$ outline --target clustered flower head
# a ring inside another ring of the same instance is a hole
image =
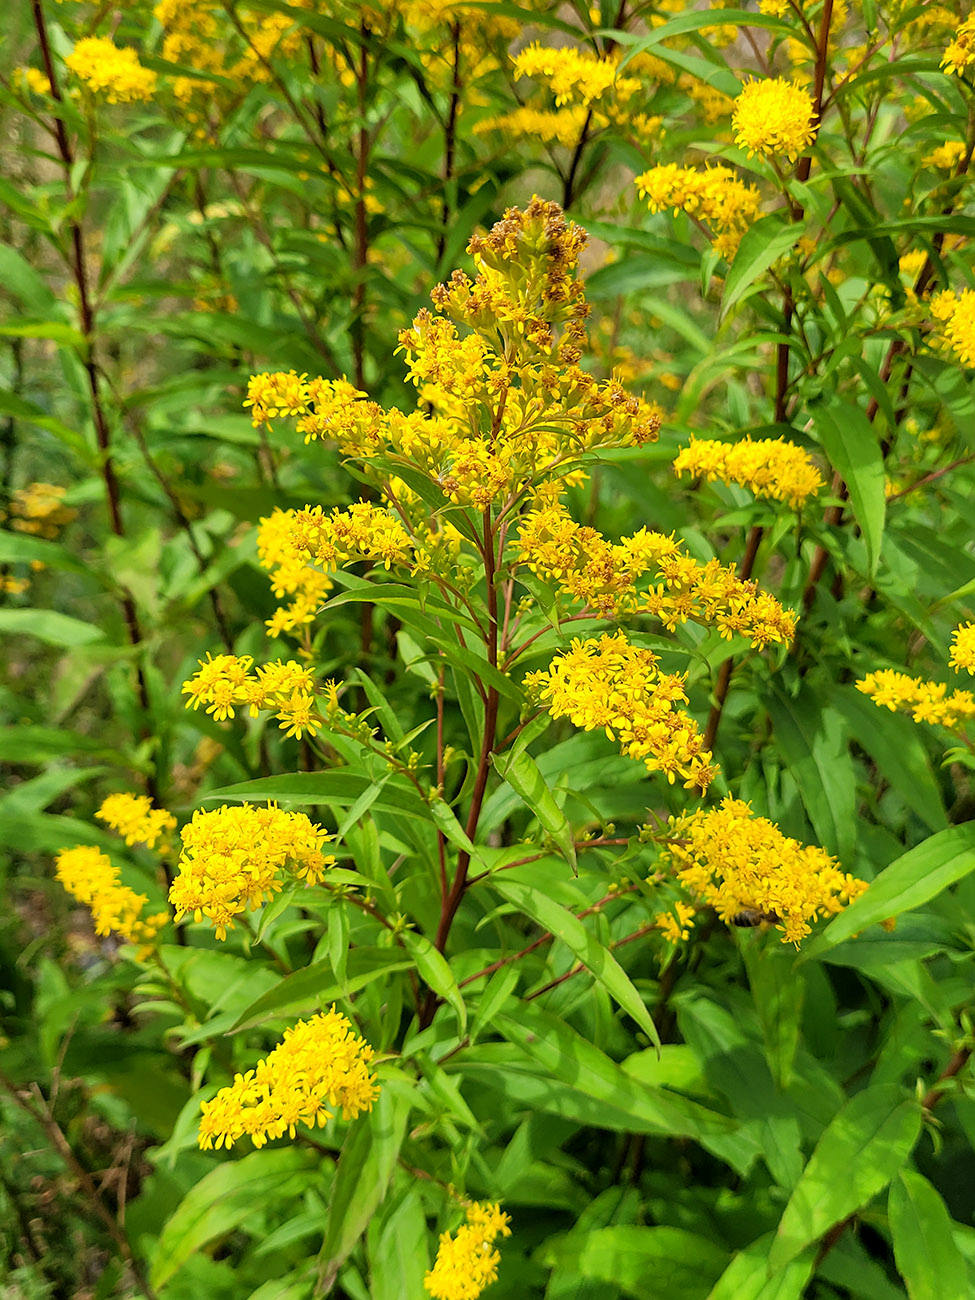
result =
[[[952,637],[952,643],[949,656],[949,663],[956,671],[967,670],[969,674],[975,675],[975,623],[970,622],[959,625],[954,631]]]
[[[751,157],[756,154],[764,157],[783,156],[793,160],[811,144],[816,134],[815,114],[810,94],[797,82],[789,82],[779,77],[748,81],[736,99],[732,120],[736,142]]]
[[[60,851],[56,860],[56,876],[67,892],[91,909],[97,935],[106,936],[114,931],[128,942],[140,945],[143,951],[152,945],[158,932],[169,920],[168,912],[163,911],[147,916],[143,915],[149,898],[121,884],[119,870],[104,852],[93,846],[78,846]]]
[[[266,623],[269,635],[275,637],[294,632],[311,622],[333,584],[325,572],[300,557],[292,541],[294,512],[275,508],[270,516],[260,519],[257,541],[259,562],[269,573],[273,593],[279,600],[290,598],[290,603],[282,605]]]
[[[760,592],[755,583],[738,579],[733,568],[712,560],[702,565],[686,554],[681,544],[673,537],[644,529],[614,545],[596,530],[576,523],[559,502],[528,512],[519,523],[519,562],[556,586],[558,590],[609,617],[627,613],[648,613],[662,622],[670,632],[688,620],[717,626],[722,637],[745,636],[757,647],[792,641],[797,617],[767,593]],[[645,591],[639,587],[640,579],[650,573],[652,583]]]
[[[168,833],[176,828],[176,817],[165,809],[153,808],[151,798],[147,796],[138,796],[127,793],[115,793],[105,798],[95,815],[124,838],[126,845],[131,846],[141,844],[151,849],[160,841],[159,852],[164,853],[168,851],[169,844]]]
[[[714,248],[727,258],[733,257],[743,235],[760,213],[760,195],[757,189],[739,179],[731,169],[718,165],[697,169],[662,163],[636,177],[634,182],[653,213],[666,210],[683,211],[693,218],[706,222],[715,235]]]
[[[474,134],[479,135],[494,132],[500,132],[510,139],[527,139],[560,145],[565,148],[574,147],[580,140],[589,120],[589,109],[582,103],[550,109],[538,108],[528,105],[480,121],[474,127]]]
[[[560,106],[573,101],[588,106],[614,88],[617,94],[640,90],[640,82],[632,78],[618,79],[619,57],[602,56],[567,46],[558,48],[542,46],[536,42],[521,51],[513,59],[516,78],[529,77],[543,80],[554,95],[556,105]]]
[[[169,896],[178,922],[190,912],[198,922],[205,917],[214,926],[218,940],[225,938],[227,928],[233,928],[234,919],[248,907],[255,910],[282,888],[285,867],[297,878],[316,885],[336,859],[322,852],[322,846],[333,837],[302,813],[285,812],[270,802],[265,808],[255,805],[226,806],[210,811],[197,811],[181,833],[183,848]]]
[[[368,1067],[374,1055],[371,1047],[357,1035],[348,1019],[333,1007],[285,1030],[283,1041],[252,1069],[235,1076],[233,1084],[221,1089],[211,1101],[202,1103],[198,1142],[201,1149],[230,1148],[239,1137],[249,1136],[257,1148],[287,1132],[293,1139],[297,1124],[323,1127],[334,1114],[327,1107],[340,1108],[345,1121],[371,1109],[380,1089]]]
[[[809,497],[817,493],[823,481],[814,463],[803,450],[782,438],[753,440],[747,437],[735,443],[692,438],[690,445],[680,451],[673,464],[676,474],[684,473],[748,487],[758,496],[785,502],[798,511]]]
[[[963,724],[975,719],[975,695],[969,690],[956,690],[950,693],[945,683],[931,682],[891,669],[883,669],[868,674],[855,686],[879,707],[887,707],[890,711],[909,713],[914,721],[940,725],[952,730]]]
[[[62,504],[66,491],[64,487],[41,482],[35,482],[13,491],[10,506],[10,525],[13,530],[50,539],[57,537],[59,530],[76,517],[77,511]]]
[[[499,1204],[475,1203],[468,1204],[465,1211],[466,1222],[453,1234],[446,1232],[440,1235],[437,1257],[433,1268],[426,1273],[424,1280],[425,1289],[436,1300],[477,1300],[486,1286],[496,1281],[500,1255],[494,1244],[496,1238],[510,1236],[510,1217],[499,1209]]]
[[[946,50],[940,64],[950,74],[960,75],[964,70],[975,62],[975,13],[969,17],[956,29],[952,40]]]
[[[276,710],[280,726],[287,736],[300,739],[305,734],[313,736],[322,728],[323,721],[315,706],[313,670],[292,660],[285,662],[277,660],[255,667],[253,657],[228,654],[208,655],[205,661],[199,661],[199,671],[182,684],[182,692],[189,696],[185,707],[195,709],[205,704],[207,713],[219,721],[235,717],[236,707],[246,706],[254,718],[262,710]]]
[[[618,740],[622,754],[643,761],[649,771],[662,771],[672,784],[679,776],[687,788],[706,789],[716,772],[694,721],[678,707],[687,701],[684,675],[661,673],[656,656],[649,650],[632,645],[621,630],[614,635],[604,634],[599,638],[573,639],[570,649],[554,658],[548,670],[531,673],[525,678],[526,685],[553,717],[567,717],[587,731],[603,729],[610,740]]]
[[[68,68],[78,76],[95,95],[103,95],[109,103],[125,103],[150,100],[156,91],[157,73],[140,65],[135,49],[119,48],[108,38],[91,36],[79,40],[65,61]]]
[[[816,917],[833,915],[866,890],[868,884],[842,871],[836,861],[820,847],[806,847],[784,834],[770,819],[754,816],[748,803],[727,796],[717,808],[697,810],[670,820],[668,842],[662,858],[698,905],[712,907],[727,925],[742,913],[774,925],[783,932],[783,942],[797,943],[809,933]],[[685,911],[680,914],[682,938],[691,920]],[[660,926],[672,936],[676,927]]]
[[[930,304],[931,314],[941,327],[937,340],[944,349],[951,352],[966,367],[975,367],[975,290],[967,289],[958,294],[948,289],[936,294]]]

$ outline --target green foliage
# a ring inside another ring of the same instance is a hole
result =
[[[0,828],[0,1297],[423,1300],[440,1232],[457,1233],[460,1207],[498,1202],[512,1221],[489,1296],[656,1300],[953,1300],[975,1292],[971,985],[975,957],[974,704],[944,701],[968,679],[955,630],[975,619],[972,183],[975,99],[963,12],[873,4],[714,9],[399,0],[395,5],[250,0],[101,6],[35,0],[12,9],[0,74],[3,174],[0,184],[0,635],[3,639]],[[322,429],[304,446],[290,414],[321,415],[310,398],[264,421],[242,405],[253,375],[348,381],[381,407],[467,425],[491,453],[508,430],[489,393],[523,394],[545,369],[530,449],[594,428],[573,370],[572,304],[536,277],[572,266],[553,216],[530,253],[482,245],[475,268],[530,307],[518,328],[453,312],[463,337],[488,338],[510,374],[448,401],[442,371],[404,388],[404,368],[432,355],[402,333],[510,204],[529,211],[536,192],[587,229],[588,350],[579,364],[608,397],[604,424],[638,420],[614,379],[664,414],[659,441],[605,436],[477,501],[458,445],[438,463]],[[325,828],[336,863],[286,883],[221,937],[191,913],[145,945],[118,914],[97,926],[54,877],[54,856],[76,845],[167,918],[181,829],[200,811],[272,802]],[[268,1055],[289,1028],[335,1006],[371,1048],[379,1092],[371,1108],[253,1146],[199,1150],[200,1110]],[[609,691],[594,678],[561,716],[528,673],[548,673],[573,640],[617,630],[686,682],[688,733],[706,735],[720,772],[682,785],[626,753],[620,711],[655,694],[620,691],[603,721],[583,713]],[[812,911],[801,945],[781,942],[789,917],[726,886],[709,898],[684,870],[696,816],[731,795],[779,829],[772,879],[789,879],[795,840],[830,855],[868,889]],[[361,498],[412,532],[407,562],[351,548],[283,636],[254,529],[276,511],[342,511]],[[682,593],[634,562],[639,531],[678,538],[697,565],[730,565],[799,616],[794,637],[765,646],[743,627],[645,602]],[[286,737],[288,707],[187,710],[180,689],[208,654],[309,667],[321,726]],[[806,89],[818,129],[808,149],[764,151],[731,116],[743,86],[780,77]],[[517,535],[546,489],[581,533],[580,598]],[[783,460],[763,477],[730,468],[746,438],[791,443],[821,472],[823,487],[792,508]],[[178,825],[153,846],[123,840],[95,814],[117,792],[146,795]],[[693,436],[723,459],[676,476],[672,462]],[[141,74],[104,47],[85,73],[83,41],[106,37],[139,55]],[[599,586],[613,548],[627,600]],[[525,324],[542,316],[553,329],[548,353]],[[904,671],[885,699],[872,673]]]

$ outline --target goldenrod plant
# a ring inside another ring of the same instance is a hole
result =
[[[384,6],[333,0],[28,0],[13,16],[0,79],[5,164],[0,186],[0,593],[4,869],[0,935],[0,1293],[170,1300],[453,1300],[644,1296],[660,1300],[876,1300],[972,1294],[975,1197],[956,1172],[972,1160],[973,776],[975,538],[972,17],[948,7],[761,0],[748,8],[400,0]]]

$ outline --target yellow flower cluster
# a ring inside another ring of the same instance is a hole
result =
[[[673,463],[673,471],[746,486],[757,496],[785,502],[798,511],[808,498],[817,493],[823,482],[818,470],[808,455],[800,448],[782,438],[753,440],[747,437],[737,442],[729,444],[713,440],[692,439],[688,447],[682,449]]]
[[[399,518],[386,508],[367,501],[360,501],[343,510],[336,509],[327,514],[318,506],[292,512],[290,531],[290,545],[298,558],[306,563],[311,561],[331,570],[356,560],[367,560],[383,566],[387,571],[394,565],[410,567],[412,560],[411,540]]]
[[[156,73],[142,66],[135,51],[129,48],[117,48],[110,38],[87,37],[78,41],[65,61],[68,68],[83,81],[95,95],[104,95],[109,103],[124,103],[150,100],[155,93],[157,82]]]
[[[302,33],[288,15],[259,12],[241,8],[238,15],[244,39],[243,48],[235,45],[235,32],[224,20],[224,7],[215,0],[159,0],[152,12],[164,31],[162,58],[193,69],[195,76],[177,76],[172,83],[175,97],[184,103],[214,91],[214,78],[222,78],[243,84],[266,82],[271,78],[266,62],[273,57],[287,57],[295,54],[301,46]]]
[[[654,167],[636,177],[634,182],[641,197],[646,200],[652,212],[671,209],[684,212],[696,219],[706,222],[714,234],[715,249],[727,258],[733,257],[744,233],[760,214],[760,194],[756,188],[738,179],[731,169],[719,165],[698,169],[681,167],[675,164],[663,164]]]
[[[797,617],[769,594],[760,591],[755,583],[740,580],[732,569],[712,560],[702,565],[687,555],[676,538],[644,529],[617,544],[610,543],[597,530],[577,524],[559,502],[525,514],[519,525],[519,561],[564,593],[607,616],[640,612],[652,614],[671,631],[688,620],[717,626],[723,637],[745,636],[757,647],[792,641]],[[652,576],[651,588],[640,591],[637,582],[649,572]]]
[[[573,639],[570,649],[556,657],[547,670],[529,673],[524,684],[554,718],[569,717],[574,724],[588,730],[603,729],[610,740],[618,740],[622,754],[643,761],[649,772],[663,771],[672,784],[679,776],[687,788],[706,789],[716,773],[711,753],[705,750],[695,721],[678,707],[687,701],[684,675],[660,673],[657,658],[650,650],[633,646],[621,630],[614,635],[604,634],[599,638]]]
[[[685,941],[689,938],[696,910],[693,906],[679,899],[674,902],[672,910],[660,913],[656,918],[655,927],[661,930],[666,941],[675,946],[681,941]]]
[[[291,598],[290,603],[280,607],[266,625],[270,636],[275,637],[294,632],[313,621],[315,614],[333,584],[325,573],[298,557],[291,541],[293,512],[275,508],[270,516],[261,519],[256,540],[260,565],[269,571],[272,591],[280,599]]]
[[[732,121],[736,142],[751,157],[756,154],[764,157],[781,156],[794,159],[810,145],[816,134],[815,115],[810,94],[797,82],[789,82],[781,78],[748,81],[736,99]]]
[[[528,77],[544,81],[554,96],[557,107],[572,101],[587,106],[613,89],[617,96],[631,94],[640,89],[640,82],[633,78],[617,78],[619,59],[595,54],[567,46],[558,48],[544,47],[535,42],[513,57],[515,78]]]
[[[503,133],[508,139],[527,139],[539,142],[558,144],[566,148],[572,148],[578,144],[588,120],[588,110],[583,104],[559,107],[553,110],[524,105],[517,109],[482,120],[475,125],[474,133],[478,135],[495,131]]]
[[[453,1234],[446,1232],[440,1235],[437,1257],[433,1269],[427,1272],[424,1279],[425,1290],[436,1300],[476,1300],[487,1286],[496,1281],[500,1255],[493,1244],[498,1236],[510,1236],[510,1217],[500,1210],[498,1204],[472,1203],[465,1208],[466,1222]]]
[[[949,657],[949,664],[957,671],[965,669],[971,674],[975,675],[975,623],[965,623],[958,626],[953,632],[952,641]]]
[[[975,62],[975,15],[971,15],[955,30],[953,38],[947,47],[940,64],[950,74],[960,75],[964,70]]]
[[[292,660],[285,662],[278,660],[259,666],[251,673],[254,663],[251,656],[220,654],[214,657],[208,653],[206,661],[199,661],[199,671],[182,684],[182,692],[189,695],[186,707],[196,709],[206,704],[206,712],[219,721],[235,717],[236,706],[247,706],[253,718],[262,710],[276,710],[281,729],[290,737],[300,738],[305,733],[314,736],[323,724],[314,706],[312,670]]]
[[[487,235],[473,237],[468,246],[478,273],[473,280],[459,271],[431,294],[438,314],[423,310],[399,337],[411,378],[432,413],[385,411],[344,381],[312,379],[294,372],[254,376],[246,398],[256,425],[285,414],[298,417],[297,428],[308,441],[324,437],[336,442],[341,452],[362,462],[383,487],[404,468],[419,469],[449,501],[482,510],[497,500],[509,504],[548,481],[564,481],[587,449],[643,444],[657,438],[661,419],[655,407],[628,394],[618,380],[597,381],[578,365],[586,339],[585,320],[588,310],[577,269],[586,234],[566,221],[558,205],[535,198],[524,212],[511,208]],[[393,561],[408,558],[407,534],[379,510],[371,516]],[[345,526],[355,531],[368,518],[364,507],[354,507]],[[428,526],[427,506],[409,520],[414,533]]]
[[[222,1088],[211,1101],[202,1103],[198,1142],[201,1149],[230,1148],[241,1136],[249,1136],[257,1148],[287,1132],[293,1139],[298,1123],[323,1127],[332,1116],[329,1106],[340,1108],[347,1121],[370,1109],[380,1090],[368,1066],[374,1056],[371,1047],[355,1034],[350,1021],[333,1007],[285,1030],[283,1041],[253,1068],[236,1076],[232,1085]]]
[[[66,488],[42,482],[35,482],[13,491],[10,508],[11,521],[10,525],[13,530],[50,539],[56,538],[60,529],[76,517],[77,511],[62,504]]]
[[[142,844],[151,849],[160,841],[158,852],[165,854],[169,847],[168,833],[176,828],[176,819],[168,810],[153,808],[150,796],[138,796],[127,793],[116,793],[106,797],[94,815],[123,837],[127,846]]]
[[[322,846],[333,838],[303,813],[287,813],[270,802],[266,808],[255,805],[226,806],[210,811],[197,811],[181,833],[183,848],[168,899],[176,910],[176,922],[190,912],[198,922],[205,917],[214,925],[217,939],[225,939],[227,927],[233,928],[234,918],[249,906],[254,911],[283,887],[282,872],[289,866],[294,876],[311,884],[319,883],[336,858],[322,853]]]
[[[946,350],[951,351],[966,367],[975,367],[975,290],[966,289],[959,295],[950,290],[939,292],[931,301],[930,309],[933,317],[940,325],[939,341]]]
[[[143,913],[148,901],[148,896],[136,892],[120,883],[120,873],[104,852],[93,846],[78,846],[60,851],[56,860],[56,876],[67,892],[91,910],[97,935],[105,936],[114,931],[128,942],[140,945],[143,951],[153,943],[158,932],[169,920],[169,914],[164,911],[144,917]]]
[[[962,141],[947,141],[943,144],[938,146],[921,160],[924,165],[948,171],[952,171],[965,156],[967,152],[967,145]]]
[[[672,866],[678,880],[700,906],[711,906],[727,925],[743,913],[751,923],[770,922],[783,931],[783,942],[797,943],[810,932],[811,922],[820,916],[833,915],[866,890],[867,884],[842,871],[834,859],[821,848],[804,846],[784,834],[770,819],[755,816],[746,802],[728,796],[717,809],[697,810],[669,821],[670,835],[662,861]],[[684,913],[682,930],[690,919]]]
[[[975,719],[975,695],[969,690],[956,690],[949,695],[947,686],[943,683],[929,682],[892,669],[883,669],[868,674],[863,680],[856,683],[857,689],[869,697],[879,707],[887,707],[890,711],[910,713],[914,721],[940,725],[952,730],[965,723]]]

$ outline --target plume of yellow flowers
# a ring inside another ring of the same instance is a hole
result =
[[[164,911],[147,916],[143,915],[149,898],[121,884],[119,870],[104,852],[93,846],[78,846],[60,851],[56,860],[56,876],[67,892],[90,909],[94,920],[96,934],[107,937],[113,930],[129,943],[140,945],[140,957],[152,945],[158,932],[169,921],[169,914]]]
[[[756,154],[764,157],[783,156],[793,160],[813,142],[817,129],[811,96],[797,81],[789,82],[781,78],[748,81],[736,99],[732,119],[736,142],[751,157]]]
[[[313,692],[313,670],[294,661],[272,661],[255,669],[252,657],[229,654],[208,655],[205,661],[199,661],[199,671],[182,684],[182,692],[189,696],[185,707],[195,709],[205,704],[207,713],[219,721],[235,717],[236,707],[245,705],[254,718],[262,710],[276,710],[281,729],[290,737],[300,738],[305,734],[314,736],[324,723],[316,708]]]
[[[731,169],[718,165],[698,169],[681,167],[675,164],[663,164],[654,167],[636,177],[634,182],[641,197],[647,201],[652,213],[664,210],[683,211],[695,219],[707,223],[714,235],[714,248],[729,260],[733,256],[744,233],[760,214],[760,196],[757,189],[739,179]]]
[[[13,530],[50,539],[57,537],[59,530],[76,517],[77,511],[62,504],[66,491],[64,487],[41,482],[35,482],[13,491],[10,508],[11,519],[10,525]]]
[[[425,1274],[424,1288],[436,1300],[476,1300],[487,1286],[496,1281],[500,1255],[494,1244],[496,1238],[510,1236],[510,1217],[495,1204],[475,1203],[468,1204],[465,1211],[466,1222],[453,1233],[441,1233],[435,1266]]]
[[[320,883],[336,857],[322,853],[322,846],[333,837],[301,813],[285,812],[270,802],[266,808],[247,804],[197,812],[181,832],[183,847],[169,897],[178,922],[190,912],[198,922],[205,917],[214,926],[217,939],[224,939],[234,920],[247,906],[255,910],[282,888],[284,868],[311,884]]]
[[[275,596],[282,600],[290,597],[290,603],[281,606],[266,624],[270,636],[275,637],[294,632],[312,622],[332,583],[327,574],[299,557],[291,541],[293,512],[275,508],[270,516],[260,519],[257,541],[259,562],[269,573],[272,590]]]
[[[670,820],[668,839],[662,858],[698,905],[714,908],[721,920],[730,925],[743,913],[749,924],[771,923],[782,931],[782,941],[797,943],[811,931],[811,922],[820,916],[834,915],[868,888],[867,883],[843,872],[835,860],[819,847],[805,847],[785,834],[769,819],[755,816],[746,802],[727,796],[717,808],[700,809]],[[680,914],[681,938],[691,922],[685,908]],[[661,925],[672,936],[676,926]]]
[[[660,673],[656,656],[649,650],[631,645],[622,630],[613,635],[572,641],[571,648],[554,659],[548,670],[529,673],[525,680],[527,686],[553,717],[567,717],[587,731],[602,729],[610,740],[618,740],[622,754],[644,762],[649,772],[662,771],[671,784],[680,776],[686,788],[706,789],[716,772],[695,722],[677,706],[687,702],[684,675]]]
[[[584,104],[577,104],[551,109],[539,108],[529,105],[481,120],[474,127],[474,134],[479,135],[494,132],[500,132],[510,139],[525,139],[558,144],[566,148],[574,147],[578,143],[589,120],[589,113]]]
[[[79,40],[65,60],[67,67],[84,82],[92,93],[106,98],[109,103],[125,103],[150,100],[155,93],[158,74],[140,65],[136,51],[129,48],[117,48],[110,38],[92,36]]]
[[[341,1109],[345,1121],[371,1109],[380,1089],[370,1071],[373,1049],[355,1033],[348,1019],[333,1007],[285,1030],[283,1041],[253,1068],[235,1076],[233,1084],[221,1089],[211,1101],[202,1103],[198,1142],[202,1149],[229,1148],[242,1136],[249,1136],[257,1148],[287,1132],[294,1139],[298,1124],[323,1127],[334,1113],[327,1108]]]
[[[937,340],[944,349],[952,353],[966,367],[975,367],[975,290],[965,289],[960,295],[948,289],[938,293],[931,301],[930,308],[933,318],[939,323],[940,329]]]
[[[612,90],[618,95],[640,90],[640,82],[634,78],[618,78],[619,57],[605,56],[567,46],[555,48],[534,43],[518,53],[513,59],[515,78],[528,77],[544,81],[553,93],[557,107],[572,102],[588,106]]]
[[[153,808],[151,798],[121,792],[107,796],[95,814],[97,818],[103,821],[113,830],[122,836],[128,846],[141,844],[151,849],[160,841],[158,852],[167,853],[169,845],[168,833],[176,828],[176,817],[165,809]]]
[[[910,713],[914,721],[944,726],[951,731],[975,718],[975,695],[969,690],[955,690],[949,694],[947,684],[927,681],[892,669],[882,669],[868,674],[856,684],[857,689],[870,698],[879,707],[886,707],[891,711]]]
[[[679,475],[684,473],[746,486],[757,496],[787,502],[794,510],[799,510],[807,499],[817,493],[823,481],[817,468],[808,455],[800,448],[782,438],[753,440],[749,436],[732,444],[692,438],[691,443],[680,452],[673,463],[673,469]]]

